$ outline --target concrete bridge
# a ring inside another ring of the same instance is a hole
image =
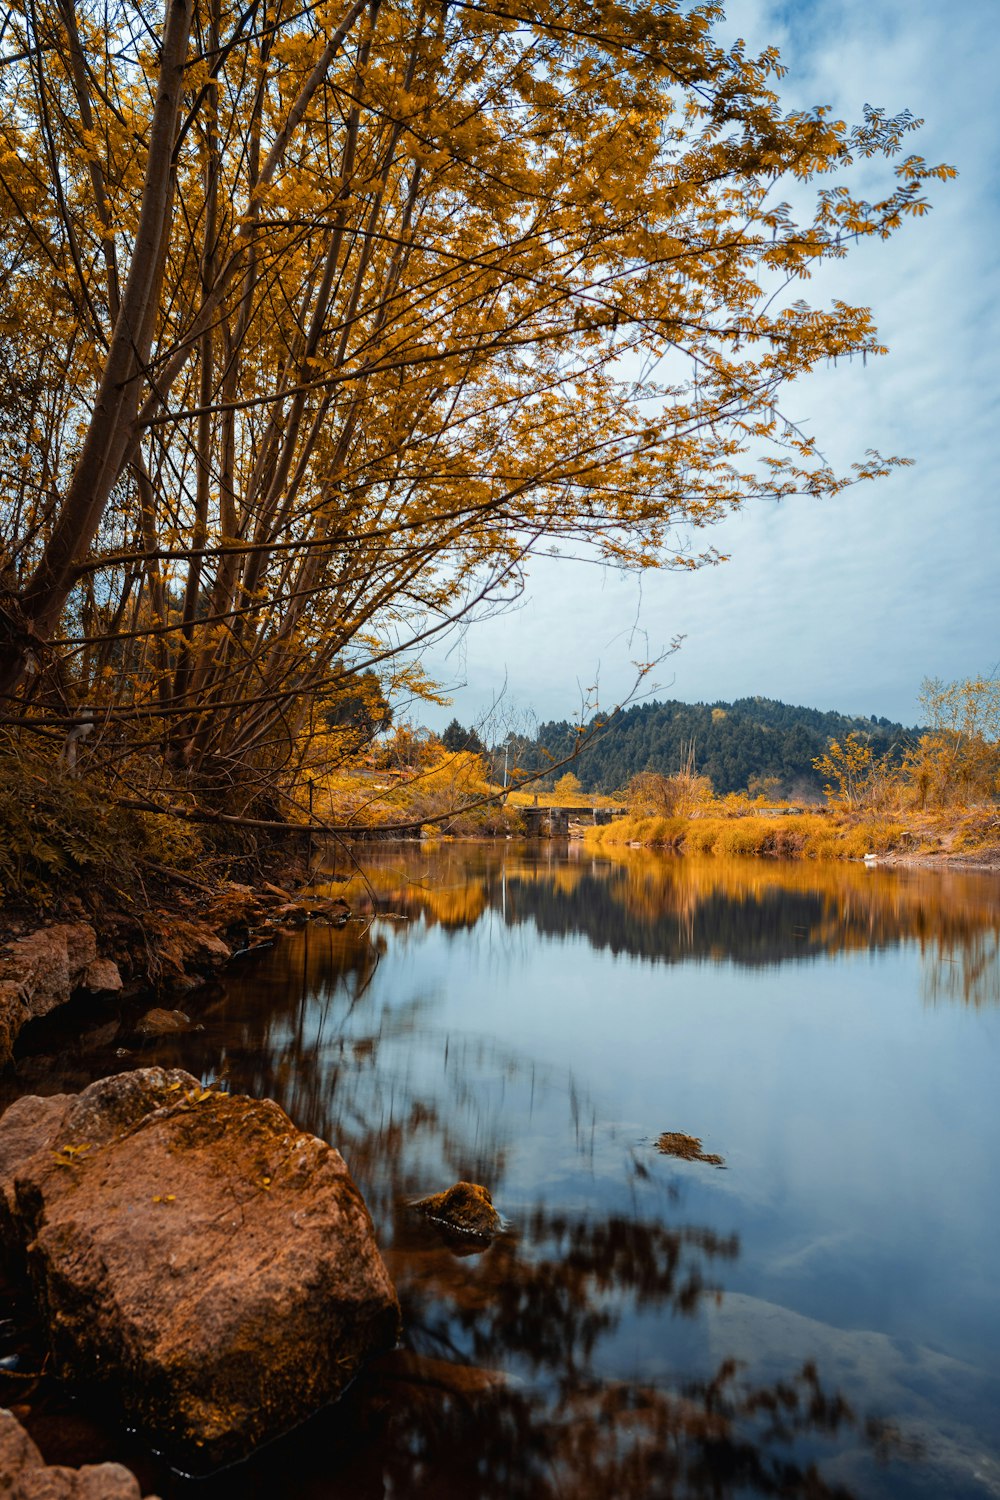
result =
[[[536,806],[519,809],[524,820],[527,837],[568,837],[570,820],[591,823],[598,826],[608,824],[618,817],[624,816],[628,809],[620,807],[559,806]]]

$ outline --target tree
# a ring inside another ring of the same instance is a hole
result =
[[[877,812],[884,810],[893,798],[897,788],[896,778],[888,756],[877,756],[871,745],[852,730],[842,741],[832,740],[825,755],[814,760],[814,767],[827,782],[824,789],[831,803],[847,810]]]
[[[368,743],[377,735],[387,730],[392,723],[392,711],[383,693],[379,678],[373,671],[349,677],[342,684],[335,680],[318,704],[322,719],[328,728],[349,729],[357,737],[359,745]]]
[[[995,801],[1000,794],[1000,681],[982,676],[946,684],[938,679],[925,679],[920,699],[923,721],[929,728],[908,752],[903,766],[920,805],[946,805],[952,802]]]
[[[755,497],[833,493],[894,463],[870,453],[846,475],[831,472],[813,441],[780,415],[781,388],[823,359],[883,352],[867,308],[812,308],[796,296],[804,277],[863,237],[886,237],[924,208],[927,179],[951,174],[911,154],[896,161],[882,197],[865,202],[840,180],[855,158],[893,158],[917,121],[872,110],[850,129],[823,110],[783,113],[774,90],[780,59],[716,42],[717,7],[603,0],[479,6],[470,0],[169,1],[161,23],[145,1],[35,0],[10,10],[0,57],[0,217],[9,233],[0,297],[0,331],[19,355],[0,383],[8,486],[0,506],[0,683],[8,719],[36,734],[54,734],[91,715],[105,754],[152,750],[203,790],[254,784],[296,764],[311,720],[306,704],[344,674],[380,673],[386,690],[422,691],[413,652],[442,629],[518,594],[527,557],[538,545],[583,548],[623,566],[695,566],[714,557],[677,538]],[[781,194],[818,180],[814,212],[799,223]]]
[[[474,728],[467,729],[460,724],[457,718],[453,718],[441,736],[442,743],[446,749],[454,753],[468,751],[476,755],[483,755],[487,752],[480,737]]]

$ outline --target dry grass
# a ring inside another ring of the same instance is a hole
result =
[[[960,814],[938,815],[912,812],[867,814],[822,810],[768,815],[727,811],[717,805],[711,810],[689,817],[628,816],[606,826],[586,830],[587,842],[598,846],[639,845],[668,848],[691,854],[752,857],[763,856],[822,859],[862,859],[866,854],[883,855],[893,853],[978,852],[1000,845],[1000,831],[996,810],[967,810]]]

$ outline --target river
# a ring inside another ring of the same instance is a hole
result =
[[[638,850],[595,856],[580,844],[447,844],[366,847],[363,881],[339,855],[328,890],[346,893],[358,916],[341,929],[313,923],[189,998],[201,1031],[119,1055],[120,1033],[107,1017],[71,1037],[53,1025],[31,1032],[4,1094],[80,1087],[101,1074],[156,1061],[280,1103],[295,1121],[340,1147],[367,1201],[403,1306],[408,1365],[361,1383],[344,1401],[237,1470],[194,1485],[160,1467],[134,1440],[102,1438],[93,1416],[46,1395],[35,1422],[75,1435],[63,1462],[120,1456],[165,1497],[251,1497],[553,1497],[741,1496],[1000,1497],[1000,877],[987,874],[679,857]],[[489,1249],[459,1255],[408,1210],[408,1202],[463,1178],[488,1186],[506,1229]],[[680,1159],[658,1148],[664,1132],[689,1134],[725,1164]]]

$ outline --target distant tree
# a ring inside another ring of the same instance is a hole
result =
[[[570,803],[578,797],[581,791],[581,781],[573,772],[567,772],[556,780],[554,787],[554,794],[561,802]]]
[[[666,776],[685,763],[686,747],[693,739],[698,746],[698,765],[719,795],[744,789],[752,777],[776,777],[785,793],[794,787],[796,797],[821,792],[823,782],[812,765],[834,739],[840,741],[850,732],[861,733],[876,755],[898,767],[905,744],[916,734],[886,720],[876,728],[868,720],[754,697],[727,704],[687,704],[674,701],[642,703],[625,710],[589,744],[572,766],[584,790],[610,793],[625,787],[633,776],[646,771]],[[518,763],[541,769],[547,762],[556,764],[570,754],[578,737],[574,727],[562,721],[540,724],[534,744],[520,747]]]
[[[978,677],[946,684],[936,679],[924,681],[920,702],[927,729],[907,754],[904,770],[921,806],[977,801],[994,801],[1000,794],[1000,680]]]
[[[453,717],[440,738],[444,748],[454,753],[468,751],[474,754],[481,755],[486,753],[486,748],[474,727],[466,729],[457,719]]]
[[[841,741],[832,741],[826,754],[816,759],[815,767],[826,782],[824,789],[832,804],[848,810],[876,812],[885,809],[895,792],[895,778],[886,758],[877,755],[870,744],[865,742],[857,733],[851,732]]]
[[[752,797],[760,796],[769,799],[776,799],[780,793],[781,787],[780,777],[774,776],[762,776],[754,774],[749,777],[747,783],[747,792]]]
[[[380,763],[388,769],[404,771],[426,768],[438,759],[442,750],[442,741],[426,727],[403,724],[397,727],[392,736],[383,743],[379,757]]]

